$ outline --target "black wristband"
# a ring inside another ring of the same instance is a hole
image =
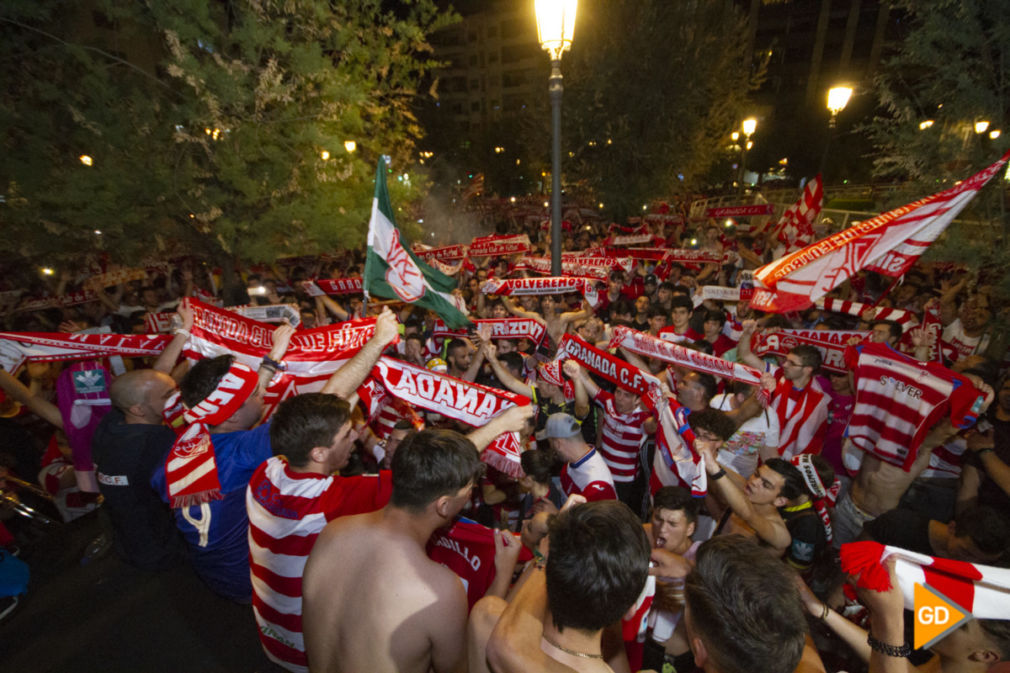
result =
[[[709,479],[713,481],[720,479],[726,475],[726,471],[724,468],[720,468],[719,471],[709,475]]]
[[[260,365],[272,369],[275,371],[284,371],[288,368],[281,362],[276,361],[272,359],[268,356],[264,356]]]
[[[902,658],[907,657],[911,654],[912,648],[907,643],[897,646],[885,643],[876,639],[872,635],[868,635],[867,643],[872,650],[890,657]]]
[[[984,453],[989,452],[994,452],[994,448],[990,447],[986,447],[979,450],[975,453],[976,456],[981,457]]]

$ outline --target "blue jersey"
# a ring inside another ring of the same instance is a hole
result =
[[[245,491],[252,475],[258,466],[272,455],[269,437],[269,422],[252,430],[218,434],[212,434],[216,468],[223,498],[200,505],[174,509],[176,524],[189,546],[192,563],[198,575],[217,593],[233,600],[246,602],[251,600],[252,591],[250,579],[248,532],[248,519],[245,502]],[[151,484],[162,499],[168,502],[165,469],[163,462],[152,475]]]

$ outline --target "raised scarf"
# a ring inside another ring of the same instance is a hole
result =
[[[416,407],[431,411],[474,427],[481,427],[510,406],[524,406],[530,404],[529,398],[509,392],[465,381],[392,358],[383,355],[372,369],[371,377],[382,385],[386,393]],[[517,478],[523,476],[520,460],[521,444],[517,433],[506,433],[493,440],[481,455],[482,460],[499,470]]]
[[[848,371],[844,361],[844,354],[850,339],[854,337],[862,340],[869,336],[869,332],[863,331],[801,330],[797,329],[777,329],[773,331],[761,330],[752,336],[751,347],[754,354],[761,356],[768,354],[784,356],[798,345],[813,345],[821,354],[823,368],[836,373],[844,373]]]
[[[833,532],[830,519],[829,508],[833,508],[842,483],[836,478],[830,487],[826,487],[822,482],[812,461],[812,454],[804,453],[793,457],[790,462],[800,470],[812,495],[812,505],[820,518],[825,529],[826,538],[829,543],[833,540]]]
[[[484,294],[493,295],[512,295],[516,296],[531,295],[553,295],[574,292],[581,293],[589,304],[594,307],[600,303],[600,296],[597,289],[597,280],[590,278],[586,278],[562,276],[562,277],[531,278],[509,279],[489,279],[482,285],[481,290]]]
[[[229,370],[221,379],[214,391],[193,407],[184,411],[182,417],[187,426],[170,449],[165,463],[167,496],[171,507],[178,508],[201,504],[222,498],[214,451],[209,427],[221,424],[237,412],[258,387],[258,374],[249,367],[239,362],[233,362]],[[170,399],[165,407],[176,405],[176,400]]]
[[[760,384],[761,374],[758,370],[743,364],[733,362],[678,345],[669,341],[623,326],[616,326],[610,344],[612,348],[621,347],[639,355],[658,359],[697,371],[706,372],[716,376],[745,382],[754,385]]]

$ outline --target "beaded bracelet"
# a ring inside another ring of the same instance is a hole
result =
[[[899,658],[908,657],[912,650],[911,646],[906,643],[899,646],[891,645],[875,639],[872,635],[868,635],[867,642],[871,649],[887,656]]]

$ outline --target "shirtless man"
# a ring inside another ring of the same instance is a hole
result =
[[[704,456],[709,479],[709,490],[727,506],[716,535],[739,534],[755,537],[780,555],[790,546],[791,537],[778,508],[785,507],[791,500],[800,496],[806,489],[802,474],[796,467],[781,459],[769,459],[746,482],[734,472],[725,470],[717,461],[716,451],[709,442],[702,444],[696,441],[696,445]]]
[[[475,606],[472,613],[469,637],[471,652],[479,652],[486,639],[486,661],[471,654],[471,673],[490,669],[500,673],[521,673],[577,670],[586,673],[608,673],[612,670],[604,659],[601,638],[604,628],[617,623],[635,602],[645,584],[648,572],[649,542],[638,519],[627,505],[614,501],[569,504],[550,522],[545,565],[530,572],[510,603],[493,597],[484,599]],[[493,628],[490,639],[485,635]]]
[[[535,320],[545,325],[549,336],[553,343],[557,344],[572,324],[582,319],[592,316],[593,312],[585,301],[578,311],[559,312],[558,309],[564,306],[554,296],[546,295],[541,298],[540,305],[542,314],[532,310],[525,310],[519,307],[508,297],[502,297],[502,301],[507,310],[517,317]]]
[[[433,532],[452,521],[467,502],[483,468],[474,444],[461,434],[446,430],[425,430],[407,438],[396,451],[393,461],[393,489],[389,505],[377,512],[341,518],[329,523],[319,536],[308,561],[303,579],[305,643],[310,669],[318,673],[347,671],[392,672],[458,671],[465,670],[464,635],[467,613],[466,595],[458,578],[448,569],[426,558],[425,545]]]
[[[897,507],[903,494],[928,465],[932,451],[958,432],[948,417],[937,423],[925,438],[920,446],[915,460],[907,471],[897,466],[885,462],[873,454],[862,452],[848,444],[844,450],[862,460],[859,469],[849,489],[840,496],[832,514],[835,547],[839,548],[841,544],[853,541],[859,536],[863,525],[880,515]],[[994,399],[994,391],[973,374],[967,376],[985,396],[977,415],[982,416]]]
[[[651,521],[643,525],[653,548],[664,550],[680,559],[679,572],[667,577],[657,578],[657,591],[649,621],[651,628],[643,660],[643,668],[661,670],[664,662],[671,662],[676,670],[692,670],[693,661],[682,616],[683,610],[684,579],[693,567],[696,550],[701,543],[692,540],[697,522],[700,501],[692,497],[690,491],[682,487],[666,486],[661,488],[654,494]]]

